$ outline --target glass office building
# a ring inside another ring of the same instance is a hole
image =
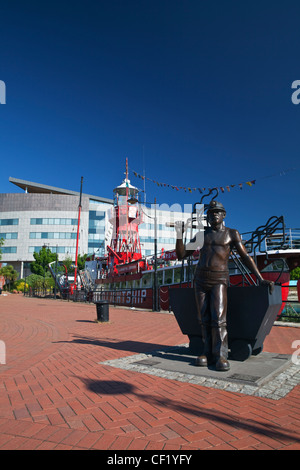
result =
[[[75,259],[78,218],[79,192],[22,180],[14,178],[9,178],[11,183],[20,188],[23,192],[0,194],[0,236],[4,241],[2,248],[2,264],[11,264],[19,273],[21,278],[29,274],[29,263],[34,260],[33,253],[38,251],[44,246],[48,247],[57,254],[60,261],[69,258]],[[94,254],[104,256],[106,252],[106,245],[110,244],[112,227],[109,221],[109,213],[114,200],[93,195],[82,194],[78,254]],[[189,217],[189,214],[184,214],[157,210],[157,248],[159,253],[162,249],[171,251],[175,246],[175,236],[174,229],[166,226],[165,222]],[[145,217],[143,222],[139,227],[140,240],[143,254],[149,256],[154,253],[154,210],[150,208],[144,208]]]

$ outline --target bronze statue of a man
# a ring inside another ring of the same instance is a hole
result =
[[[226,371],[230,369],[228,358],[227,318],[227,290],[229,279],[228,261],[231,251],[235,249],[245,265],[257,278],[260,283],[269,284],[272,291],[274,282],[264,280],[254,261],[247,252],[242,242],[240,234],[237,230],[226,227],[223,222],[226,215],[225,207],[219,202],[212,200],[207,211],[207,219],[209,226],[205,228],[203,245],[201,249],[194,279],[194,283],[198,317],[201,327],[204,346],[203,353],[196,360],[196,366],[206,366],[214,363],[218,371]],[[177,238],[176,243],[176,252],[179,260],[192,254],[196,249],[189,250],[189,245],[184,245],[182,239],[184,228],[183,222],[176,222],[175,226]],[[191,243],[197,238],[195,236]]]

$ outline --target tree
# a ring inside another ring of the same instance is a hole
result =
[[[67,273],[69,274],[74,271],[74,269],[75,265],[70,256],[66,256],[62,263],[65,267],[67,269]]]
[[[2,275],[5,279],[5,283],[8,284],[8,288],[10,291],[11,287],[11,284],[17,279],[19,274],[18,273],[11,265],[7,265],[0,268],[0,275]]]
[[[88,255],[86,254],[80,255],[79,253],[77,261],[78,268],[80,271],[84,270],[85,266],[85,262]]]
[[[52,278],[48,276],[45,278],[42,276],[35,274],[30,274],[26,279],[27,288],[30,287],[33,289],[36,289],[49,288],[54,286],[54,282]]]
[[[290,273],[290,279],[292,280],[296,280],[300,279],[300,267],[296,267],[298,268],[294,268]]]
[[[64,259],[63,264],[64,265],[65,265],[67,269],[68,274],[73,273],[75,268],[75,261],[72,261],[71,257],[69,256],[68,256]],[[83,255],[78,254],[77,261],[78,270],[80,271],[84,269],[85,265],[85,262],[88,255],[87,254],[83,254]]]
[[[30,264],[30,268],[32,273],[35,274],[45,277],[47,270],[48,264],[56,260],[56,254],[51,252],[51,250],[47,247],[43,246],[40,251],[41,252],[35,252],[34,251],[33,256],[35,260]]]

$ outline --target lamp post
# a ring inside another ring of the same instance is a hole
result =
[[[43,285],[43,294],[45,298],[46,292],[46,270],[47,262],[45,258],[47,256],[46,252],[47,248],[47,246],[45,243],[42,248],[43,250],[44,248],[44,256],[42,261],[43,269],[43,274],[44,278]]]
[[[56,252],[55,269],[55,276],[54,293],[54,297],[56,300],[57,296],[57,285],[56,287],[57,279],[57,267],[58,255],[57,250],[58,252],[58,245],[56,245]]]
[[[78,222],[77,231],[76,246],[75,263],[74,282],[74,287],[77,291],[77,273],[78,265],[77,267],[78,261],[78,248],[79,238],[80,218],[82,206],[81,204],[82,196],[82,191],[83,177],[81,177],[80,194],[79,204],[78,209]]]
[[[27,276],[26,261],[24,264],[24,270],[25,276],[24,276],[25,278],[24,289],[23,293],[25,297],[26,295],[26,284]]]
[[[155,197],[154,204],[154,303],[153,308],[154,312],[159,310],[158,305],[158,292],[157,271],[157,222],[156,203],[156,199]]]

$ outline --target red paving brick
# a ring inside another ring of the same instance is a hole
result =
[[[0,364],[0,449],[19,450],[67,450],[74,449],[191,451],[203,449],[212,450],[259,450],[300,449],[300,389],[299,385],[279,400],[244,395],[110,367],[101,362],[187,342],[172,315],[110,307],[110,322],[102,324],[95,322],[96,310],[94,305],[47,299],[32,299],[13,294],[0,297],[0,339],[6,344],[6,364]],[[274,326],[264,345],[265,351],[287,354],[293,354],[292,342],[300,339],[300,328]]]

